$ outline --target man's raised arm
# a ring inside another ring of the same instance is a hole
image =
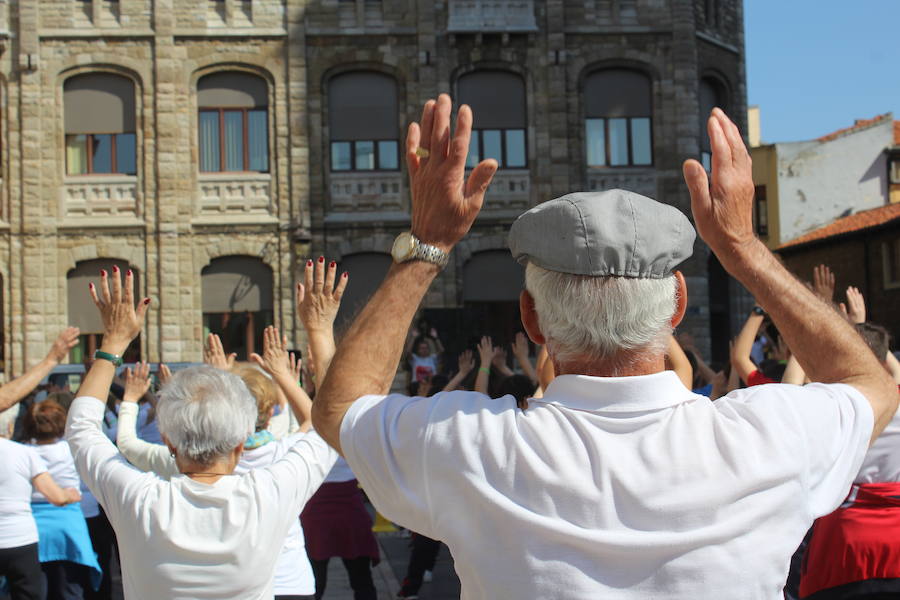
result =
[[[75,327],[69,327],[60,333],[51,348],[46,357],[19,377],[0,387],[0,412],[4,411],[20,401],[39,385],[42,380],[59,364],[64,360],[70,349],[78,344],[79,329]]]
[[[726,269],[748,289],[771,317],[802,367],[813,381],[850,384],[859,390],[871,404],[875,419],[872,441],[880,434],[897,410],[898,395],[896,386],[862,339],[846,321],[836,316],[832,308],[793,277],[754,234],[752,219],[754,191],[750,157],[737,128],[720,109],[714,109],[707,123],[712,149],[712,184],[710,188],[706,172],[695,159],[684,163],[684,175],[691,194],[692,210],[698,231]]]
[[[339,346],[313,405],[313,422],[315,430],[340,453],[340,427],[345,414],[355,400],[365,395],[387,393],[393,380],[410,324],[421,300],[440,267],[424,261],[414,260],[392,265],[384,281],[355,321]],[[455,133],[451,138],[450,124],[451,104],[449,96],[441,95],[437,102],[430,100],[424,107],[421,124],[411,123],[406,142],[406,157],[409,170],[412,201],[412,234],[422,242],[448,252],[469,230],[482,205],[484,194],[497,167],[495,160],[483,160],[465,180],[465,164],[471,134],[472,112],[467,106],[460,107]]]

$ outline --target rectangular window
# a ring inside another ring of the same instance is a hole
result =
[[[628,120],[623,118],[609,119],[608,125],[609,129],[609,162],[611,166],[624,166],[629,164],[628,149]]]
[[[891,183],[896,184],[900,184],[900,157],[892,157],[890,164],[890,179]]]
[[[587,119],[586,124],[587,156],[587,162],[588,166],[606,166],[605,119]]]
[[[396,170],[399,168],[398,159],[398,142],[394,140],[383,140],[377,142],[378,150],[378,168],[382,170]]]
[[[113,136],[109,134],[96,134],[91,136],[91,146],[92,172],[106,174],[113,172]]]
[[[373,141],[355,141],[355,166],[356,170],[375,170],[375,145]]]
[[[200,170],[206,172],[268,172],[268,126],[266,109],[216,108],[200,110],[199,114]]]
[[[343,171],[358,170],[362,171],[379,170],[391,171],[399,169],[399,146],[397,140],[358,140],[354,141],[331,141],[331,171]]]
[[[700,161],[702,165],[707,172],[711,172],[711,152],[705,151],[701,151],[701,159]]]
[[[505,166],[511,168],[523,168],[527,166],[526,158],[525,131],[520,129],[515,130],[505,130],[505,148],[506,152],[505,161]]]
[[[768,236],[768,217],[767,194],[767,189],[765,185],[755,186],[754,211],[754,218],[757,234],[760,236]]]
[[[502,146],[502,135],[500,130],[482,130],[482,146],[484,159],[492,158],[498,161],[501,167],[504,166]]]
[[[136,137],[134,133],[122,133],[115,136],[115,150],[116,172],[131,175],[136,175]]]
[[[71,175],[75,175],[89,173],[88,168],[87,135],[79,134],[66,136],[66,172]]]
[[[900,239],[887,242],[882,244],[882,257],[885,289],[892,289],[900,287]]]
[[[469,150],[467,157],[466,166],[468,168],[474,168],[480,161],[480,132],[477,130],[473,130],[471,136]]]
[[[650,122],[650,118],[633,118],[630,123],[631,127],[631,136],[632,164],[637,165],[648,165],[652,164]]]

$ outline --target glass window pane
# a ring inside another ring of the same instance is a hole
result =
[[[219,115],[218,111],[201,111],[199,116],[200,156],[200,171],[220,171],[220,148]]]
[[[704,150],[701,154],[701,163],[704,168],[707,172],[711,171],[711,153]]]
[[[355,170],[373,170],[375,166],[374,145],[374,141],[355,141]]]
[[[112,173],[112,135],[108,134],[94,134],[92,137],[92,173]]]
[[[586,126],[587,162],[588,166],[606,166],[605,134],[604,127],[604,119],[586,119]]]
[[[116,168],[118,173],[133,175],[136,174],[136,137],[134,133],[123,133],[116,135]]]
[[[398,144],[396,140],[383,140],[378,142],[379,167],[377,168],[384,170],[395,170],[399,168],[398,161]]]
[[[470,144],[466,162],[466,168],[474,168],[480,162],[479,147],[479,143],[480,131],[476,130],[473,130],[470,140]]]
[[[331,169],[334,171],[343,171],[352,169],[351,156],[351,142],[332,142],[331,147]]]
[[[490,158],[496,159],[501,167],[507,166],[503,163],[501,136],[501,130],[483,130],[482,132],[484,156],[485,159]]]
[[[609,119],[609,131],[610,165],[615,166],[624,165],[628,165],[628,147],[627,124],[627,119],[621,118]]]
[[[224,112],[225,154],[225,171],[244,171],[243,150],[243,111],[234,111],[230,110]]]
[[[633,165],[648,165],[652,164],[652,143],[650,131],[650,118],[633,118],[631,121],[631,137]]]
[[[248,137],[249,171],[268,172],[268,142],[267,119],[267,110],[262,110],[252,110],[248,111]]]
[[[506,153],[506,166],[513,168],[521,168],[526,166],[525,130],[520,129],[510,130],[505,131]]]
[[[87,172],[87,135],[68,135],[66,138],[66,173],[72,175],[83,174]]]

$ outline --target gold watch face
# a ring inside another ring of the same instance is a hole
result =
[[[391,254],[395,262],[401,263],[409,260],[414,256],[416,244],[416,241],[410,232],[403,232],[397,236],[392,247]]]

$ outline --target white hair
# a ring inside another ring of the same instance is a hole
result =
[[[19,413],[20,404],[16,404],[4,411],[0,412],[0,437],[5,438],[11,438],[12,434],[12,429]]]
[[[583,276],[549,271],[529,263],[526,269],[526,288],[533,298],[541,332],[547,341],[548,351],[558,360],[565,362],[573,359],[610,361],[616,365],[623,352],[640,351],[641,355],[649,358],[665,351],[667,338],[672,331],[671,320],[677,308],[678,285],[674,275],[658,279]]]
[[[241,378],[236,375],[213,367],[204,365],[178,371],[161,391],[157,411],[159,430],[179,454],[201,465],[210,465],[246,441],[247,437],[254,432],[257,415],[256,402]]]

